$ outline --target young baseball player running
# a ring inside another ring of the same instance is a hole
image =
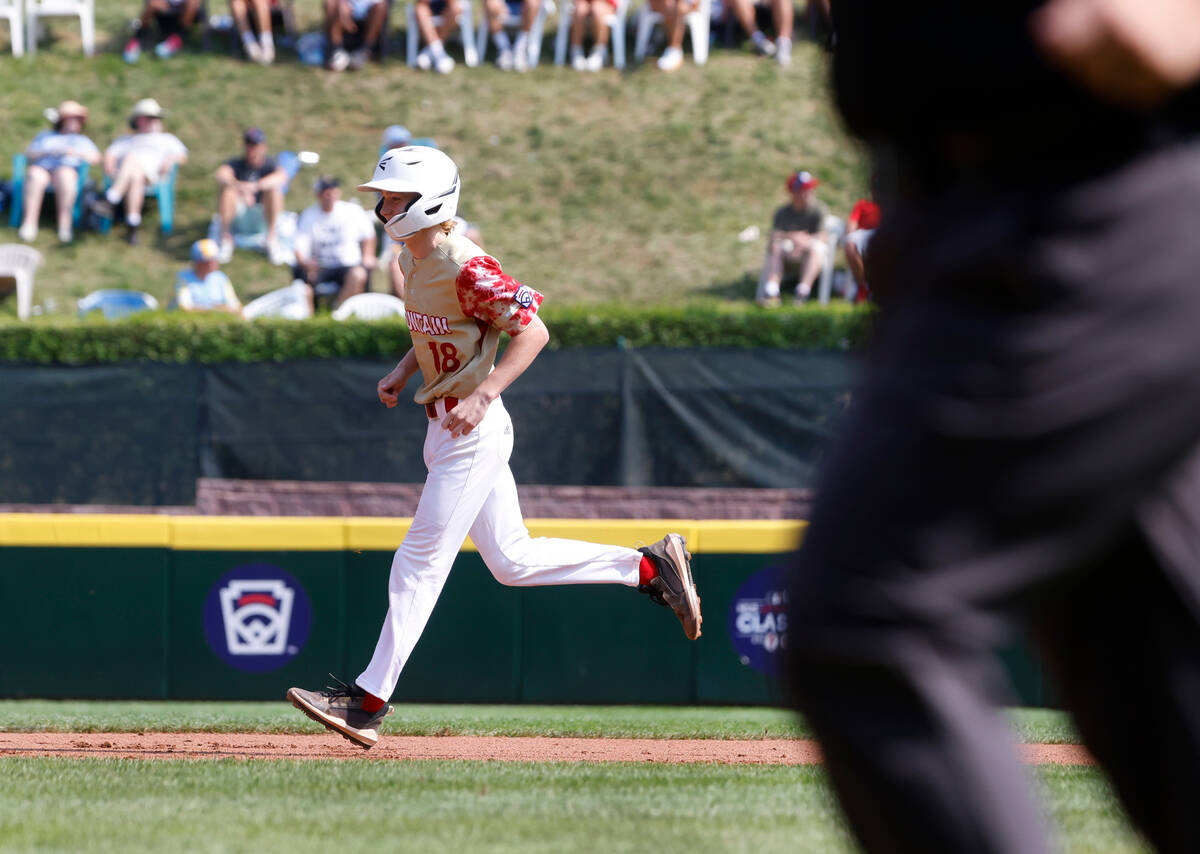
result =
[[[391,409],[410,377],[419,370],[424,382],[413,399],[424,406],[429,423],[423,451],[428,475],[410,530],[394,556],[388,585],[389,608],[371,661],[351,686],[343,683],[320,692],[291,688],[286,697],[306,715],[364,748],[372,747],[401,672],[425,626],[465,536],[469,534],[491,572],[503,584],[521,586],[597,583],[625,584],[674,610],[690,640],[700,637],[702,617],[683,536],[671,532],[652,546],[634,549],[552,538],[531,538],[521,517],[515,482],[508,463],[513,444],[512,423],[499,395],[528,368],[549,337],[537,312],[544,296],[504,273],[499,263],[466,238],[452,232],[460,191],[459,169],[445,153],[428,147],[402,147],[384,153],[371,180],[357,189],[381,194],[375,211],[390,236],[404,244],[399,259],[406,283],[406,313],[413,346],[376,388],[380,401]],[[501,359],[494,365],[501,332],[512,337]]]

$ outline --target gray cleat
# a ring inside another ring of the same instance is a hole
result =
[[[657,543],[637,549],[654,562],[658,575],[647,584],[639,586],[639,591],[648,595],[659,604],[672,609],[681,622],[687,638],[694,640],[700,637],[702,620],[700,602],[690,568],[691,554],[687,551],[685,537],[676,533],[670,533]]]
[[[333,677],[337,685],[328,687],[322,691],[310,691],[294,687],[289,689],[286,696],[291,703],[314,721],[339,734],[358,746],[368,749],[375,745],[379,738],[379,725],[386,716],[392,713],[393,707],[388,704],[375,713],[369,713],[360,708],[365,692],[356,685],[351,686]]]

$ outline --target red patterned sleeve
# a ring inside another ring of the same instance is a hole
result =
[[[510,334],[517,334],[529,324],[543,301],[543,295],[531,288],[518,282],[503,272],[498,262],[490,256],[482,255],[471,259],[462,267],[456,279],[457,295],[464,313]]]

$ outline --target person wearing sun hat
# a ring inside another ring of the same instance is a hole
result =
[[[167,175],[172,166],[186,162],[188,154],[186,146],[174,135],[163,130],[164,109],[154,98],[143,98],[136,103],[130,115],[129,123],[132,133],[120,137],[111,144],[104,154],[104,173],[112,179],[112,184],[105,192],[104,199],[97,204],[97,212],[107,219],[111,219],[116,206],[124,200],[128,242],[136,245],[146,189]]]
[[[30,242],[36,237],[41,209],[47,187],[53,186],[57,204],[57,233],[61,242],[70,242],[73,238],[72,223],[73,211],[79,187],[79,167],[85,163],[93,165],[100,161],[100,151],[91,139],[84,134],[88,115],[88,109],[74,100],[65,100],[56,108],[47,109],[44,114],[54,127],[37,134],[25,151],[28,162],[25,173],[22,222],[18,234],[23,241]]]
[[[790,203],[778,208],[774,215],[762,274],[756,299],[760,306],[772,307],[780,304],[780,284],[786,266],[799,267],[800,273],[793,301],[798,304],[807,299],[824,266],[829,247],[825,224],[828,211],[815,197],[815,188],[821,183],[811,172],[798,170],[788,176],[784,184],[791,196]]]
[[[222,311],[237,314],[241,313],[241,304],[227,275],[220,270],[219,247],[216,241],[206,238],[194,242],[190,251],[191,267],[179,272],[175,281],[175,305],[178,309],[188,311]]]

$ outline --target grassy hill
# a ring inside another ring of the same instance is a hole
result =
[[[819,196],[842,216],[866,185],[863,153],[842,131],[826,97],[826,58],[812,43],[797,44],[795,67],[785,71],[739,47],[715,50],[707,66],[664,75],[649,63],[621,73],[582,74],[551,66],[549,44],[540,67],[525,75],[500,72],[489,64],[443,77],[409,70],[402,59],[401,5],[393,12],[392,57],[361,72],[336,74],[301,65],[287,52],[273,67],[261,68],[225,52],[202,53],[196,44],[169,62],[150,55],[131,67],[116,54],[141,0],[107,0],[97,9],[100,45],[95,59],[84,59],[78,49],[78,24],[67,18],[48,21],[48,39],[35,57],[0,59],[0,176],[8,177],[7,159],[46,126],[41,111],[68,97],[80,100],[93,111],[87,131],[102,149],[123,130],[129,109],[138,98],[155,97],[169,112],[167,125],[192,151],[180,177],[176,232],[165,241],[158,235],[155,205],[149,202],[143,246],[128,247],[119,228],[107,237],[83,232],[70,247],[59,247],[48,217],[35,244],[47,258],[38,275],[35,300],[55,313],[72,313],[74,300],[97,287],[132,287],[165,298],[193,240],[203,236],[215,207],[214,168],[240,149],[240,129],[254,123],[266,129],[272,149],[312,149],[322,154],[319,168],[305,167],[286,200],[289,210],[300,210],[312,201],[310,189],[318,168],[352,183],[370,176],[383,126],[396,122],[436,139],[459,163],[465,180],[461,212],[481,227],[486,248],[500,257],[508,270],[559,303],[668,303],[743,300],[752,295],[763,242],[739,243],[737,234],[752,224],[766,231],[773,208],[787,200],[782,179],[795,168],[809,168],[825,181]],[[289,275],[258,254],[239,252],[226,268],[244,300],[286,283]],[[319,5],[313,0],[297,0],[302,30],[318,28]],[[0,303],[0,314],[15,314],[14,299]],[[4,220],[0,242],[17,241]]]

